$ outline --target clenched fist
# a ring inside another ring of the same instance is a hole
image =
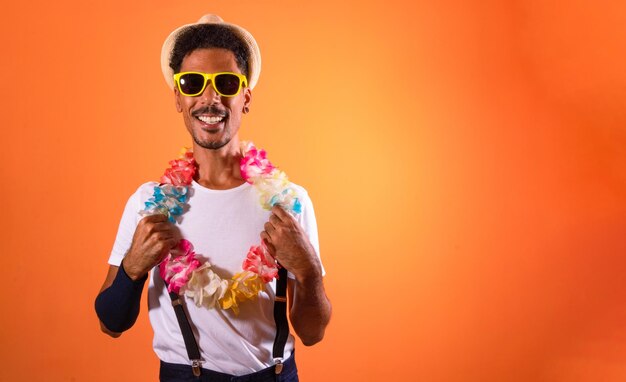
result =
[[[168,220],[166,216],[161,214],[146,216],[138,224],[135,231],[132,242],[131,247],[123,260],[124,269],[131,279],[136,280],[145,276],[155,265],[159,264],[172,248],[176,247],[181,238],[178,228]]]
[[[260,235],[267,247],[269,252],[278,262],[295,276],[297,280],[302,281],[306,279],[317,278],[321,277],[321,265],[313,247],[309,240],[307,235],[294,217],[278,206],[274,206],[271,211],[272,213],[269,219]]]

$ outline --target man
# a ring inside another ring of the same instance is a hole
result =
[[[265,284],[256,297],[242,302],[232,310],[223,301],[210,308],[196,305],[195,298],[167,294],[174,282],[159,275],[158,265],[170,260],[169,254],[178,255],[183,238],[192,244],[196,254],[212,268],[210,275],[226,285],[226,279],[239,272],[248,247],[257,243],[289,273],[288,288],[289,319],[296,333],[305,345],[313,345],[322,339],[332,310],[323,286],[323,270],[318,255],[317,230],[312,205],[305,190],[293,184],[288,187],[295,192],[299,213],[291,214],[279,203],[268,211],[259,206],[259,191],[246,181],[239,165],[242,157],[238,132],[244,114],[249,112],[253,88],[258,80],[261,62],[259,49],[251,34],[237,25],[225,23],[217,16],[207,14],[195,24],[189,24],[176,29],[164,42],[161,60],[165,80],[173,90],[176,106],[193,140],[193,159],[196,167],[180,217],[159,213],[149,213],[144,217],[139,214],[154,197],[155,182],[143,184],[130,198],[125,208],[109,263],[109,270],[95,304],[102,330],[115,338],[133,325],[139,312],[140,296],[149,272],[153,269],[148,291],[149,315],[154,331],[153,347],[161,362],[161,381],[212,380],[229,380],[233,376],[246,376],[246,381],[266,380],[297,381],[292,334],[281,344],[276,333],[281,330],[280,313],[274,316],[275,307],[279,307],[282,300],[277,296],[276,281]],[[190,342],[198,344],[202,369],[190,366]],[[177,314],[186,315],[193,334],[184,339],[185,319],[179,324]],[[172,305],[185,308],[176,314]]]

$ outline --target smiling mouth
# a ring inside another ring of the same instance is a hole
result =
[[[206,124],[213,125],[211,124],[216,124],[222,122],[225,118],[225,116],[212,116],[200,115],[195,117],[197,118],[197,119]]]

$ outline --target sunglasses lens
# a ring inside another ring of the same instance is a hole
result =
[[[179,83],[181,92],[186,95],[194,95],[200,93],[200,92],[204,86],[204,78],[201,74],[195,73],[189,73],[182,75],[179,79]]]
[[[226,73],[215,76],[214,81],[215,88],[223,95],[227,96],[231,96],[236,95],[240,88],[240,78],[233,74]]]

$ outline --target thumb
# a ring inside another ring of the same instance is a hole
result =
[[[275,247],[264,238],[262,239],[262,243],[264,247],[271,256],[275,258],[276,257],[275,255],[276,251]]]

